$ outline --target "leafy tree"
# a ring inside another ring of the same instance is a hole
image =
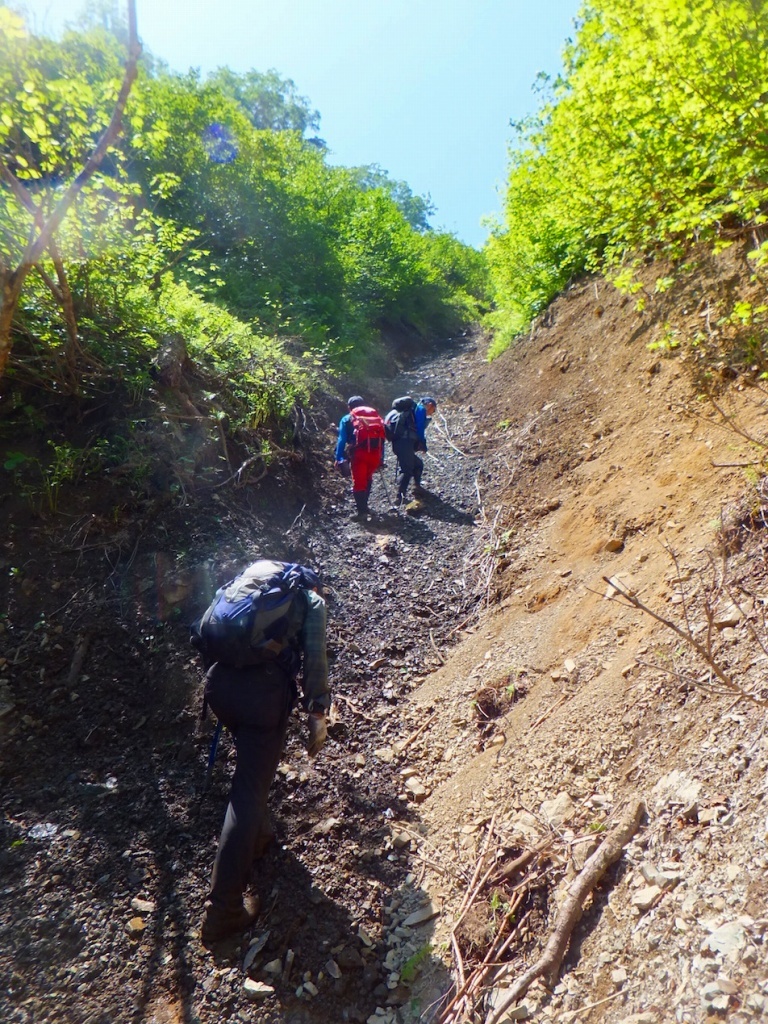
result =
[[[563,75],[553,85],[552,96],[535,119],[519,127],[518,143],[512,155],[504,219],[488,245],[497,298],[510,332],[525,326],[575,272],[583,268],[607,269],[640,254],[664,253],[674,258],[694,239],[724,240],[763,224],[768,200],[768,94],[764,56],[768,42],[768,4],[760,0],[648,0],[641,7],[627,0],[587,0],[581,10],[575,40],[565,48]]]
[[[318,131],[320,123],[320,113],[310,108],[308,99],[298,94],[295,84],[291,79],[282,79],[276,70],[272,69],[264,73],[252,70],[244,74],[238,74],[224,66],[209,76],[209,82],[220,89],[224,95],[234,100],[245,112],[254,127],[262,130],[267,129],[275,131],[296,131],[303,136],[310,129]],[[320,143],[319,139],[312,139],[316,143]]]
[[[129,51],[122,82],[109,81],[101,98],[112,103],[112,115],[103,103],[94,103],[93,91],[84,77],[70,74],[50,75],[52,51],[47,42],[28,38],[20,19],[4,6],[0,8],[0,178],[5,186],[0,198],[4,227],[0,249],[0,377],[5,371],[12,347],[12,323],[27,275],[50,251],[59,283],[54,289],[69,320],[71,345],[76,343],[71,296],[56,239],[64,218],[98,173],[119,132],[128,96],[138,72],[139,45],[136,30],[135,0],[128,0],[129,24]]]
[[[377,163],[350,169],[358,186],[364,190],[381,189],[393,199],[411,226],[416,230],[425,231],[429,229],[429,218],[436,212],[429,196],[415,195],[406,182],[392,180],[387,173]]]

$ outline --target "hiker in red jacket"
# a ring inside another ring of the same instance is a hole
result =
[[[347,401],[349,413],[340,419],[335,457],[336,466],[343,475],[348,475],[351,469],[353,495],[356,507],[355,519],[365,520],[368,514],[368,504],[373,475],[381,466],[384,453],[385,431],[382,417],[375,409],[365,404],[362,396],[353,396]]]

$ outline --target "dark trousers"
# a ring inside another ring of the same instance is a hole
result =
[[[210,708],[233,735],[237,753],[236,766],[231,785],[229,800],[212,874],[209,901],[223,910],[239,909],[251,874],[254,857],[260,837],[268,831],[267,798],[283,749],[289,716],[296,697],[295,684],[289,675],[274,664],[237,669],[216,664],[207,672],[206,697]]]
[[[416,453],[416,441],[407,438],[394,440],[393,445],[393,450],[398,463],[397,485],[399,494],[405,495],[412,477],[416,486],[420,486],[424,465],[422,460]]]

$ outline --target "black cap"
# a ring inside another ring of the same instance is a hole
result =
[[[360,406],[364,405],[365,403],[364,399],[360,395],[356,395],[349,398],[347,404],[350,409]]]

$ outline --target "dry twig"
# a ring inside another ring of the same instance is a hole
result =
[[[635,799],[628,806],[621,820],[613,832],[607,836],[596,852],[588,859],[583,869],[571,884],[557,916],[553,931],[540,957],[511,987],[504,1001],[493,1013],[485,1024],[499,1024],[506,1012],[525,995],[534,980],[541,978],[550,986],[554,983],[568,947],[573,930],[581,917],[585,901],[608,870],[621,856],[624,848],[638,830],[645,808],[642,801]]]

